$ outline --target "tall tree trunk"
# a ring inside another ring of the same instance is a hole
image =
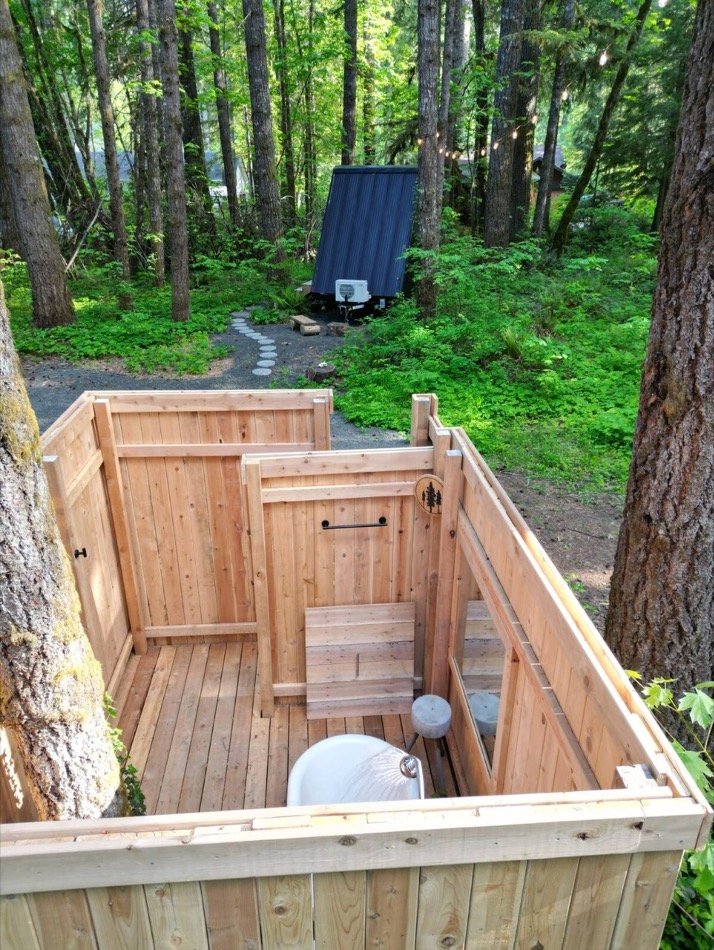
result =
[[[377,149],[376,144],[375,113],[375,58],[370,33],[371,25],[366,18],[363,37],[364,57],[363,61],[362,106],[363,127],[362,131],[364,164],[373,166],[376,162]]]
[[[446,153],[449,149],[448,130],[451,95],[452,68],[455,38],[456,14],[457,5],[461,0],[446,0],[445,6],[442,56],[441,63],[440,94],[437,117],[437,136],[438,140],[437,157],[437,178],[438,214],[440,219],[444,194],[444,171],[447,160]]]
[[[4,579],[0,589],[0,719],[13,737],[40,820],[108,817],[121,813],[120,775],[103,710],[103,686],[101,670],[81,625],[79,603],[74,587],[68,557],[60,540],[41,456],[39,434],[12,344],[8,315],[0,282],[0,575]],[[2,0],[3,20],[7,11],[6,0]]]
[[[434,253],[438,250],[440,234],[440,189],[437,134],[438,128],[438,115],[437,100],[439,61],[439,0],[418,0],[418,66],[419,88],[419,214],[419,244],[423,250]],[[433,257],[423,260],[417,287],[417,297],[424,319],[435,315],[437,291],[435,279],[435,262]]]
[[[344,56],[343,75],[342,141],[341,165],[351,165],[354,160],[356,137],[357,62],[357,0],[344,0],[344,27],[346,48]]]
[[[517,72],[520,61],[525,0],[503,0],[501,10],[500,38],[497,62],[497,88],[495,96],[487,182],[484,229],[484,241],[487,246],[507,247],[509,243],[512,227],[511,195],[514,139],[513,134],[516,128],[517,87],[518,81]]]
[[[230,106],[227,95],[227,84],[223,62],[223,57],[219,32],[217,6],[214,0],[208,0],[207,7],[210,22],[209,31],[209,38],[213,61],[213,72],[220,141],[230,221],[235,228],[238,224],[238,206],[237,181],[233,148]]]
[[[124,278],[129,278],[130,270],[127,239],[122,202],[122,194],[115,138],[114,116],[111,98],[109,71],[103,22],[103,7],[102,0],[87,0],[87,6],[91,35],[99,109],[101,121],[104,149],[105,167],[114,240],[114,256],[122,271]]]
[[[8,173],[4,164],[2,147],[0,147],[0,247],[6,250],[12,250],[21,256],[21,236],[15,215]]]
[[[305,197],[306,224],[309,234],[315,225],[315,207],[317,168],[317,157],[314,130],[314,91],[312,61],[313,51],[313,35],[315,12],[315,0],[308,0],[308,37],[307,58],[308,64],[306,72],[304,93],[305,105],[305,121],[304,125]]]
[[[553,184],[554,168],[561,105],[566,84],[567,56],[561,47],[556,55],[548,119],[539,179],[534,217],[533,232],[539,237],[549,226],[550,196]],[[565,0],[562,23],[563,32],[571,30],[574,20],[575,0]]]
[[[152,45],[143,40],[140,44],[140,58],[141,80],[144,87],[139,99],[139,105],[144,152],[147,160],[145,165],[152,253],[154,260],[154,277],[156,286],[163,286],[165,279],[165,272],[161,172],[160,163],[157,159],[160,154],[160,143],[157,99],[149,90],[150,86],[160,78],[155,74],[152,52]],[[137,29],[142,36],[150,29],[149,6],[147,0],[136,0],[137,22]]]
[[[22,254],[27,263],[32,293],[33,321],[37,327],[45,328],[72,323],[74,319],[74,308],[67,284],[65,267],[54,228],[26,90],[21,62],[7,0],[0,1],[0,143],[17,225],[20,233]]]
[[[714,3],[699,0],[683,100],[671,184],[665,210],[651,328],[640,393],[640,402],[623,520],[614,567],[605,637],[625,667],[640,671],[646,679],[657,676],[676,677],[678,694],[698,682],[714,680],[714,397],[714,159]]]
[[[462,76],[468,59],[468,54],[470,31],[470,22],[466,15],[468,0],[456,0],[455,7],[455,20],[453,34],[452,73],[452,85],[457,84],[456,94],[450,96],[446,140],[446,148],[451,151],[460,149],[460,128],[462,119],[463,103]]]
[[[527,226],[530,212],[531,193],[532,162],[539,79],[540,53],[538,41],[533,38],[533,32],[540,30],[541,23],[540,0],[527,0],[524,22],[524,36],[521,48],[516,108],[517,124],[517,137],[514,142],[512,182],[512,224],[511,239],[515,239]]]
[[[612,115],[618,102],[631,62],[632,53],[638,41],[653,0],[643,0],[637,14],[628,40],[623,58],[618,68],[614,81],[603,110],[592,146],[584,167],[565,208],[552,239],[552,248],[557,254],[561,254],[567,241],[569,228],[580,201],[588,185],[602,153]]]
[[[90,171],[84,177],[78,162],[69,130],[65,108],[54,77],[50,78],[43,41],[29,0],[25,0],[22,5],[28,32],[31,38],[34,57],[34,62],[25,61],[25,78],[33,119],[40,148],[51,174],[53,186],[53,195],[59,207],[76,230],[82,230],[92,217],[97,203],[96,187]]]
[[[172,299],[172,316],[175,321],[188,321],[190,313],[187,216],[185,188],[183,143],[178,68],[178,35],[174,0],[158,0],[157,7],[161,53],[161,70],[163,94],[164,126],[164,147],[166,166],[168,223],[169,232]]]
[[[290,83],[285,22],[285,11],[284,0],[274,0],[275,33],[278,52],[275,64],[275,68],[279,86],[280,100],[280,126],[287,207],[286,222],[290,227],[295,224],[297,208],[296,195],[296,178],[292,128],[292,112],[290,98]]]
[[[474,139],[472,195],[472,221],[474,233],[483,233],[486,193],[487,148],[489,113],[489,94],[485,83],[476,95],[476,125]],[[474,25],[474,44],[476,57],[483,63],[485,55],[485,0],[472,0],[472,10]]]
[[[179,82],[183,94],[181,98],[186,184],[188,188],[188,206],[195,225],[191,232],[191,236],[196,242],[199,236],[207,238],[213,247],[217,239],[217,231],[206,169],[205,152],[198,100],[198,90],[191,34],[186,28],[179,32]]]
[[[245,36],[254,148],[254,169],[256,200],[258,208],[262,239],[275,246],[276,260],[281,260],[283,255],[280,243],[282,236],[282,218],[275,166],[275,157],[272,122],[264,14],[261,0],[243,0],[243,10],[245,21]]]

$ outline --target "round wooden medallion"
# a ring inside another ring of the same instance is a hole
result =
[[[443,481],[437,476],[431,474],[422,476],[415,482],[414,493],[417,502],[424,511],[431,515],[440,515],[442,510],[443,488]]]

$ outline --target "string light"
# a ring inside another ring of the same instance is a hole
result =
[[[484,148],[482,148],[480,154],[483,157],[487,156],[486,155],[486,149]]]
[[[518,137],[518,131],[516,130],[514,130],[511,135],[512,139],[516,140]]]
[[[531,120],[533,125],[536,125],[538,121],[538,116],[537,114],[533,116]]]
[[[567,89],[568,88],[564,89],[560,98],[564,101],[568,100],[569,96],[569,93]]]
[[[599,58],[599,64],[601,67],[605,66],[608,61],[608,54],[606,50],[604,50],[601,54]]]
[[[423,140],[422,138],[418,138],[417,140],[417,144],[420,148],[423,144]]]
[[[493,144],[493,149],[494,151],[498,149],[500,143],[496,142],[494,143]]]
[[[663,7],[667,6],[668,0],[658,0],[658,6],[661,8],[665,8]]]

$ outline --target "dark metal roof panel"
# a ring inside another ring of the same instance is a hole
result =
[[[392,297],[400,292],[404,280],[405,264],[403,255],[410,242],[417,182],[417,169],[413,167],[383,166],[339,166],[334,169],[323,224],[312,287],[314,293],[333,295],[337,279],[367,280],[371,297]]]

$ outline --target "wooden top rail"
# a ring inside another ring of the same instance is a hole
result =
[[[207,411],[228,412],[233,411],[311,409],[316,399],[326,399],[330,412],[334,411],[332,389],[311,389],[307,390],[210,390],[172,391],[141,390],[131,391],[89,391],[85,395],[90,398],[109,399],[112,412],[117,414],[141,412],[196,412]]]
[[[2,844],[2,893],[25,893],[93,887],[281,875],[384,868],[431,866],[493,861],[528,860],[685,849],[695,846],[705,809],[686,799],[641,795],[627,798],[604,793],[598,801],[568,796],[513,796],[513,801],[483,798],[396,803],[327,810],[316,807],[225,813],[199,816],[166,816],[164,823],[157,819],[113,819],[104,832],[74,824],[75,835],[62,837],[61,823],[54,823],[48,838],[21,838],[23,828],[32,831],[32,825],[16,825]]]

